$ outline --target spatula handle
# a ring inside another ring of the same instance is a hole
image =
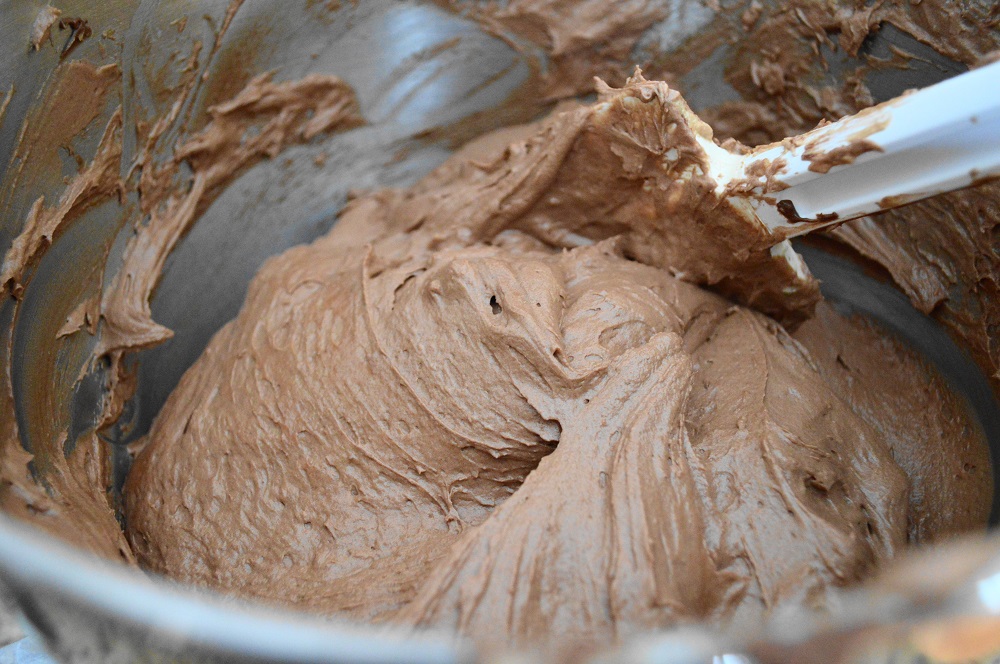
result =
[[[866,110],[786,141],[758,148],[743,158],[743,176],[757,181],[765,196],[751,200],[760,219],[772,231],[780,229],[784,235],[798,235],[824,226],[887,209],[1000,176],[1000,62],[996,62]]]

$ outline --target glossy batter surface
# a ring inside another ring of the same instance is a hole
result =
[[[904,547],[985,525],[992,490],[986,446],[962,403],[909,352],[861,321],[843,318],[825,305],[792,335],[788,331],[817,308],[817,284],[796,261],[747,242],[703,185],[665,85],[635,77],[622,91],[601,86],[599,102],[551,117],[530,137],[499,149],[489,139],[462,152],[409,191],[383,191],[352,201],[329,236],[269,260],[254,280],[240,315],[220,331],[177,387],[155,424],[126,484],[127,537],[139,561],[149,569],[235,594],[360,618],[457,629],[483,643],[602,642],[656,626],[706,619],[724,621],[766,613],[788,602],[823,606],[831,590],[860,580]]]

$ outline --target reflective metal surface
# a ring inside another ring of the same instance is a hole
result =
[[[4,522],[4,539],[0,546],[0,559],[9,564],[12,555],[18,563],[4,572],[4,579],[28,621],[58,660],[69,662],[205,662],[362,663],[371,662],[434,663],[470,661],[471,654],[446,636],[402,637],[371,628],[358,628],[301,614],[249,607],[211,595],[147,579],[137,572],[70,551],[51,538],[41,537],[25,527]]]

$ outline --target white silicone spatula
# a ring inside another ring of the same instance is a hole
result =
[[[706,139],[700,139],[721,197],[744,198],[757,218],[778,239],[799,235],[823,227],[901,205],[1000,176],[1000,62],[996,62],[885,103],[779,143],[759,147],[744,155],[737,155]]]

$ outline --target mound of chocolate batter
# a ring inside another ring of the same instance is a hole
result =
[[[483,643],[535,643],[551,638],[602,643],[642,630],[696,620],[728,621],[763,614],[790,602],[822,608],[833,590],[856,582],[909,544],[928,542],[985,525],[992,491],[987,449],[964,405],[922,361],[870,324],[842,316],[821,301],[815,282],[793,254],[744,245],[701,184],[685,126],[671,116],[673,90],[635,76],[621,91],[601,86],[598,102],[553,116],[524,138],[500,150],[491,139],[469,147],[409,191],[381,191],[352,201],[328,236],[270,259],[254,280],[240,315],[220,331],[180,383],[159,416],[126,483],[127,538],[142,565],[173,578],[248,597],[362,619],[455,629]]]

